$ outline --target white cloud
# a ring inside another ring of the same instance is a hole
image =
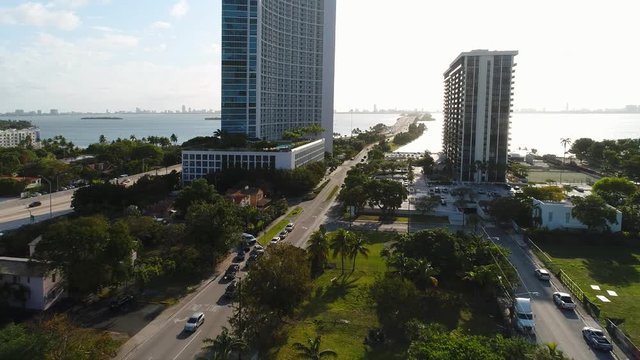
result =
[[[189,5],[187,1],[188,0],[179,0],[178,2],[173,5],[170,11],[170,15],[177,18],[184,17],[182,16],[186,15],[189,10]]]
[[[106,49],[133,48],[137,46],[139,42],[139,38],[133,36],[121,34],[105,33],[102,37],[98,38],[92,38],[85,40],[85,43],[95,48],[99,49],[103,48]]]
[[[115,32],[119,32],[118,31],[110,27],[102,26],[92,26],[91,29],[98,31],[111,33]]]
[[[153,23],[152,23],[150,27],[153,29],[168,29],[172,27],[172,24],[168,22],[161,21],[157,21]]]
[[[78,8],[83,6],[87,4],[89,0],[53,0],[50,4],[54,6],[69,8]]]
[[[164,43],[163,43],[156,46],[146,47],[143,50],[146,52],[162,52],[166,51],[167,47],[168,46]]]
[[[81,23],[80,18],[70,11],[59,11],[51,10],[39,3],[30,3],[21,4],[13,8],[0,8],[0,24],[6,24],[10,25],[21,24],[42,27],[48,27],[50,26],[69,31],[78,27]]]

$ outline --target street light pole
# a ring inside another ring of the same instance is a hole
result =
[[[50,211],[50,220],[52,217],[52,184],[50,180],[45,177],[41,175],[40,177],[46,181],[49,185],[49,193],[50,207],[49,205]]]

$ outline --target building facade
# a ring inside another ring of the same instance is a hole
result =
[[[214,150],[182,150],[182,180],[185,185],[190,183],[194,180],[228,168],[259,169],[294,169],[309,163],[324,160],[325,146],[325,139],[319,139],[301,146],[293,148],[283,148],[270,151],[228,149]]]
[[[6,294],[10,294],[8,299],[10,306],[24,308],[30,310],[41,311],[46,310],[62,297],[64,293],[63,283],[58,271],[47,271],[44,266],[28,258],[4,257],[0,257],[0,286]]]
[[[589,227],[583,223],[572,215],[573,204],[569,200],[565,200],[557,202],[549,201],[544,201],[533,199],[533,216],[534,222],[538,227],[545,228],[549,230],[560,229],[577,229],[585,230]],[[622,224],[622,213],[616,209],[616,223],[608,223],[609,230],[612,232],[620,232]]]
[[[322,126],[327,152],[332,150],[336,0],[222,0],[222,77],[221,123],[222,130],[231,133],[245,133],[250,138],[258,138],[266,140],[280,140],[285,131],[316,124]]]
[[[21,142],[25,141],[29,138],[34,145],[40,141],[40,132],[39,128],[31,127],[32,128],[20,129],[14,129],[0,130],[0,147],[14,147],[19,146]]]
[[[461,53],[451,64],[449,68],[444,74],[444,103],[443,154],[452,170],[453,178],[459,181],[482,182],[504,182],[507,170],[510,116],[512,105],[514,61],[517,51],[500,51],[474,50],[474,51]]]

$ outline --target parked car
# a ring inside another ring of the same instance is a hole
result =
[[[282,230],[279,234],[279,238],[282,240],[283,240],[287,237],[288,233],[286,230]]]
[[[203,324],[205,319],[205,316],[203,312],[196,312],[188,319],[185,325],[184,330],[188,332],[195,332],[199,326]]]
[[[233,262],[240,262],[244,261],[245,257],[245,255],[243,251],[238,251],[236,255],[233,260]]]
[[[233,298],[233,297],[235,294],[237,287],[237,282],[238,281],[234,280],[227,286],[225,290],[224,297],[229,298]]]
[[[541,268],[537,268],[539,269],[535,269],[535,273],[536,277],[540,280],[544,280],[546,281],[550,280],[550,273],[548,270]]]
[[[130,304],[134,301],[134,299],[133,295],[125,294],[124,294],[111,301],[110,306],[111,310],[117,310],[122,308]]]
[[[275,237],[274,236],[270,242],[270,244],[276,244],[280,241],[280,237],[276,236]]]
[[[576,308],[576,304],[572,299],[570,295],[571,294],[559,292],[554,292],[552,296],[552,298],[554,302],[559,308],[564,309],[572,310]]]
[[[254,235],[246,233],[244,233],[243,232],[242,237],[246,245],[252,246],[252,245],[256,244],[257,240]]]
[[[236,274],[239,270],[239,265],[237,264],[231,264],[225,272],[222,279],[224,281],[228,281],[234,279]]]
[[[285,228],[285,229],[287,232],[291,232],[294,228],[295,227],[294,223],[288,223]]]
[[[39,201],[33,201],[35,202],[31,202],[28,206],[28,208],[32,208],[34,207],[41,206],[42,203]]]
[[[613,347],[610,341],[605,336],[603,331],[599,329],[591,327],[584,327],[582,330],[582,334],[589,346],[597,350],[608,351],[612,351]]]

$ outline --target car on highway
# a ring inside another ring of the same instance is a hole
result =
[[[236,273],[238,272],[240,268],[238,264],[231,264],[225,272],[222,279],[224,281],[229,281],[235,278]]]
[[[572,310],[576,308],[576,304],[572,299],[570,295],[571,294],[560,292],[554,292],[552,296],[552,298],[554,302],[558,308],[563,309]]]
[[[286,231],[289,232],[293,231],[294,227],[295,227],[294,223],[288,223],[285,228]]]
[[[193,314],[192,314],[190,318],[187,321],[184,327],[184,331],[191,332],[195,332],[199,326],[200,326],[204,323],[205,317],[204,313],[202,312],[197,312]]]
[[[525,334],[535,335],[535,322],[533,313],[531,305],[531,299],[527,298],[515,298],[513,306],[513,318],[516,329]]]
[[[606,337],[603,331],[599,329],[591,327],[583,327],[582,332],[583,336],[586,341],[593,349],[605,351],[613,351],[613,346],[610,341]]]
[[[537,268],[534,272],[536,277],[540,280],[549,281],[550,279],[550,273],[548,270],[541,268]]]
[[[42,203],[39,201],[35,201],[28,204],[28,208],[32,208],[34,207],[41,206]]]
[[[282,230],[279,234],[279,238],[282,240],[283,240],[287,237],[288,233],[286,230]]]

